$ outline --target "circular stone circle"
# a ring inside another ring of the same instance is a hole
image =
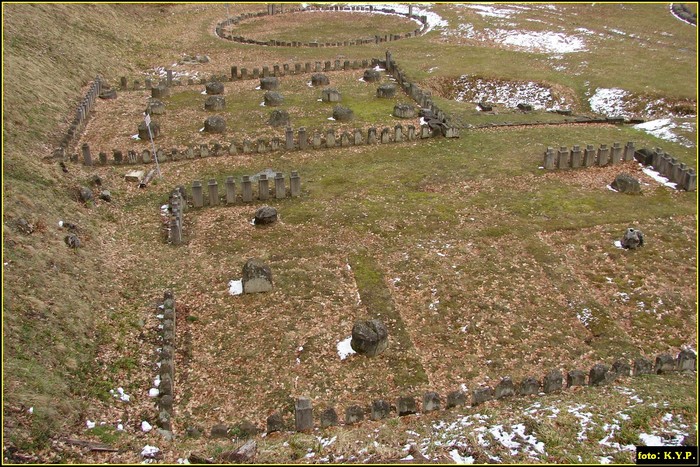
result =
[[[353,40],[338,42],[325,42],[321,44],[317,42],[281,41],[273,40],[263,41],[234,35],[229,32],[225,28],[233,24],[238,24],[247,19],[258,18],[262,16],[271,15],[269,10],[256,13],[246,13],[218,22],[215,29],[215,33],[218,38],[246,44],[266,46],[313,47],[323,46],[328,47],[338,47],[352,45],[374,44],[384,42],[387,38],[377,37],[358,38]],[[411,14],[398,12],[392,8],[378,7],[371,5],[358,5],[341,7],[330,5],[332,6],[320,7],[307,6],[300,8],[291,8],[286,11],[274,13],[274,15],[279,15],[300,12],[324,11],[333,12],[358,12],[383,15],[390,14],[403,17],[420,22],[421,26],[409,33],[399,34],[387,34],[392,41],[423,35],[428,27],[427,17],[415,13]]]

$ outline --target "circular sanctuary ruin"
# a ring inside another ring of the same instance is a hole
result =
[[[285,47],[333,47],[375,44],[419,36],[426,32],[428,28],[427,16],[415,14],[411,4],[405,13],[386,6],[363,5],[343,6],[334,5],[324,6],[285,7],[285,5],[269,4],[266,11],[254,13],[245,13],[218,23],[215,30],[218,37],[235,42],[255,45]],[[303,21],[288,21],[287,14],[305,14]],[[348,22],[352,22],[353,30],[345,32]],[[412,30],[408,30],[410,25],[415,26]]]

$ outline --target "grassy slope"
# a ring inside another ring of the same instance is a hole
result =
[[[90,368],[97,344],[109,326],[111,347],[123,346],[127,358],[135,343],[128,338],[139,325],[138,310],[128,284],[140,300],[162,286],[161,282],[115,283],[110,280],[117,266],[100,251],[116,249],[111,243],[119,215],[108,204],[91,209],[77,205],[72,189],[85,182],[90,174],[73,165],[69,174],[63,174],[57,166],[40,161],[52,150],[83,87],[99,72],[111,78],[136,73],[138,69],[170,61],[185,49],[191,53],[215,53],[225,47],[207,36],[207,18],[218,18],[217,12],[187,9],[173,22],[166,7],[147,6],[45,5],[5,5],[3,11],[4,69],[4,117],[3,134],[4,274],[3,337],[5,439],[22,448],[40,447],[47,436],[84,419],[82,410],[112,387],[108,376],[133,366],[133,361],[123,357],[95,379]],[[471,70],[507,77],[561,81],[583,95],[583,77],[560,77],[537,66],[524,54],[450,46],[442,57],[432,53],[435,45],[417,41],[403,41],[393,45],[395,56],[413,77],[427,78],[426,70],[438,64],[446,76],[457,76]],[[589,58],[593,71],[592,87],[617,85],[641,93],[658,93],[678,98],[694,95],[684,84],[692,65],[669,59],[663,71],[653,65],[660,51],[635,50],[637,73],[629,74],[612,51],[596,50]],[[380,154],[384,161],[361,181],[367,186],[376,185],[385,175],[400,173],[408,186],[431,179],[431,164],[407,168]],[[600,222],[592,212],[580,219],[555,202],[539,213],[539,228],[549,229],[586,227]],[[63,244],[63,233],[54,227],[60,218],[79,224],[87,246],[73,254]],[[587,138],[611,138],[608,134],[544,132],[538,135],[544,145],[577,144]],[[468,167],[446,155],[453,165],[448,175],[487,180],[498,175],[493,166]],[[489,147],[493,155],[499,154],[499,137],[466,136],[457,143],[458,152]],[[317,178],[326,173],[339,180],[347,168],[340,163],[306,165],[307,177]],[[272,51],[243,49],[237,63],[279,63]],[[290,59],[335,58],[338,50],[320,50],[276,51]],[[329,215],[351,224],[361,210],[349,202]],[[533,208],[524,200],[503,199],[505,212],[518,214]],[[438,213],[431,213],[430,198],[420,193],[418,209],[429,220],[444,221]],[[660,196],[648,218],[667,215],[673,201]],[[288,212],[289,220],[308,220],[308,204],[299,204]],[[20,234],[14,223],[23,217],[38,228],[30,235]],[[672,145],[672,153],[695,166],[694,152]],[[520,160],[516,168],[499,162],[497,166],[516,175],[526,167],[528,161]],[[360,57],[382,56],[384,47],[366,47]],[[615,223],[630,220],[623,207],[614,210]],[[359,159],[357,173],[376,160],[370,155],[368,160]],[[160,27],[158,37],[146,39],[148,27]],[[508,60],[509,70],[491,70],[490,66]],[[647,17],[667,21],[666,14],[651,10]],[[692,200],[681,201],[683,212],[692,212]],[[551,202],[560,191],[555,186],[545,197]],[[369,205],[374,220],[380,217],[379,206]],[[182,29],[180,24],[190,24],[197,18],[198,27]],[[37,415],[29,419],[25,411],[32,405]],[[532,153],[538,152],[542,143],[531,142]],[[358,229],[372,231],[371,219]],[[411,56],[427,57],[419,61],[401,60]],[[662,4],[636,8],[665,8]],[[489,200],[476,198],[476,202],[486,205]],[[33,31],[42,30],[42,42]],[[443,155],[440,144],[432,150]],[[494,60],[494,52],[504,60]],[[331,198],[320,203],[335,203]]]

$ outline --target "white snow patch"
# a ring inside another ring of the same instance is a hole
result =
[[[132,135],[131,138],[135,140],[140,140],[140,138],[138,134],[134,134],[136,135]]]
[[[633,128],[640,130],[665,141],[676,142],[686,147],[693,147],[694,143],[674,133],[674,130],[679,129],[686,129],[692,131],[692,123],[678,125],[670,118],[663,118],[645,122],[640,124],[634,125]]]
[[[156,388],[152,388],[150,389],[149,390],[149,397],[157,397],[159,394],[159,390]]]
[[[647,446],[665,446],[662,438],[658,436],[644,433],[640,433],[639,438],[642,443]]]
[[[619,249],[624,249],[622,245],[621,241],[618,240],[614,242],[615,247]]]
[[[337,343],[337,348],[338,354],[341,360],[343,360],[352,354],[357,353],[351,348],[351,343],[352,337],[349,337]]]
[[[590,309],[586,308],[585,308],[579,313],[577,313],[577,317],[581,323],[585,326],[589,326],[588,325],[592,320],[592,314]]]
[[[145,445],[141,452],[141,456],[145,458],[151,458],[158,454],[161,450],[155,446]]]
[[[87,420],[86,423],[87,428],[90,429],[94,428],[96,425],[96,423],[89,420]]]
[[[625,111],[623,99],[628,96],[628,92],[624,90],[616,88],[597,88],[593,96],[589,99],[589,103],[593,111],[597,113],[602,114],[608,117],[623,117],[628,118],[631,116]]]
[[[242,294],[243,291],[242,280],[232,280],[228,283],[229,287],[229,294],[233,295],[237,295]]]
[[[616,192],[617,192],[619,191],[611,187],[611,185],[606,185],[606,188],[611,191]]]
[[[152,427],[146,420],[142,421],[141,426],[142,431],[146,433],[152,430]]]
[[[644,173],[659,183],[670,188],[676,188],[676,183],[669,182],[667,178],[663,176],[658,172],[649,167],[642,167],[643,174]]]
[[[449,452],[450,456],[455,462],[457,464],[473,464],[475,459],[471,456],[462,457],[457,449],[453,449],[453,450]]]
[[[609,456],[605,457],[601,457],[599,460],[600,464],[609,464],[612,462],[612,458]]]

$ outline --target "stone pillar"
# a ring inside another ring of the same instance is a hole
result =
[[[568,147],[562,147],[558,150],[557,169],[564,169],[570,167],[569,158],[569,154]]]
[[[307,136],[306,129],[305,127],[300,127],[298,131],[298,139],[299,149],[302,150],[306,150],[308,147],[308,140]]]
[[[286,196],[285,180],[283,175],[281,172],[277,172],[274,180],[275,186],[275,195],[276,199],[284,199]]]
[[[683,176],[683,171],[679,162],[673,162],[671,165],[671,172],[670,181],[677,184],[677,188],[680,188],[682,182]]]
[[[407,139],[410,141],[414,140],[416,136],[415,135],[415,127],[412,125],[408,125],[407,128]]]
[[[286,149],[289,150],[293,150],[294,148],[294,137],[292,128],[288,127],[287,126],[285,136],[286,134]]]
[[[152,88],[152,80],[148,78],[146,78],[145,81],[145,89],[147,90],[151,90]]]
[[[380,142],[383,144],[389,143],[390,141],[390,132],[389,128],[383,128],[381,134],[380,138]]]
[[[280,68],[279,64],[275,64],[274,66],[273,64],[273,76],[277,77],[281,76],[280,72]]]
[[[236,66],[232,66],[231,69],[231,79],[235,81],[236,80],[238,79],[238,67]]]
[[[619,142],[615,142],[613,145],[611,153],[611,165],[615,165],[620,163],[622,159],[622,155],[623,149],[620,144]]]
[[[226,189],[226,203],[231,204],[235,203],[236,198],[235,189],[235,182],[233,176],[228,176],[225,183]]]
[[[635,144],[634,142],[628,142],[625,147],[624,152],[623,160],[627,162],[627,161],[631,161],[634,160]]]
[[[218,182],[214,179],[210,179],[208,183],[209,191],[209,206],[216,206],[219,204],[218,187]]]
[[[170,237],[171,243],[176,245],[180,244],[182,240],[181,229],[176,217],[172,215],[170,223]]]
[[[263,66],[262,69],[262,77],[268,77],[270,76],[269,67],[270,66]]]
[[[259,178],[258,184],[259,200],[267,200],[269,197],[269,182],[266,174],[261,174]]]
[[[658,172],[660,172],[661,163],[661,159],[662,159],[664,154],[661,148],[656,148],[652,156],[652,167]]]
[[[203,207],[203,189],[201,181],[195,180],[192,185],[192,194],[194,207]]]
[[[355,129],[354,132],[354,137],[353,144],[355,145],[359,145],[363,144],[362,131],[359,129]]]
[[[89,145],[88,143],[83,143],[82,146],[82,152],[83,156],[84,164],[88,166],[92,166],[92,160]]]
[[[555,168],[555,153],[553,148],[552,147],[548,147],[545,153],[544,158],[544,169],[549,170],[551,170]]]
[[[395,142],[399,142],[403,141],[403,137],[402,126],[399,124],[397,124],[394,129],[395,129],[395,135],[394,140]]]
[[[577,168],[581,167],[582,159],[582,153],[579,145],[574,145],[571,152],[571,167],[573,168]]]
[[[609,149],[606,144],[601,144],[599,150],[598,149],[597,161],[597,165],[603,167],[601,166],[606,166],[609,162]]]
[[[296,431],[305,431],[313,429],[313,412],[311,400],[306,397],[300,397],[295,402],[295,427]]]
[[[368,128],[367,144],[375,144],[377,141],[377,136],[376,132],[377,132],[376,128]]]
[[[682,184],[682,188],[686,191],[696,191],[696,172],[692,169],[688,169],[684,175],[684,179]]]
[[[299,197],[301,193],[300,182],[300,178],[297,171],[292,171],[290,177],[290,185],[291,197]]]
[[[121,89],[125,91],[127,90],[128,86],[127,78],[122,76],[120,79],[120,81]]]
[[[172,86],[173,82],[173,71],[171,70],[166,70],[167,76],[167,86]]]
[[[333,129],[328,129],[326,135],[326,147],[329,148],[335,147],[335,133]]]
[[[245,175],[247,176],[243,176],[242,185],[242,201],[247,203],[252,202],[252,182],[249,176]]]
[[[240,71],[241,71],[241,80],[245,80],[248,79],[247,73],[247,69],[244,67],[242,67]]]
[[[314,134],[312,140],[312,147],[315,149],[319,149],[321,146],[321,136],[318,132],[314,132]]]
[[[587,146],[584,152],[584,167],[591,167],[595,165],[596,156],[596,152],[594,146],[592,145],[587,145]]]

